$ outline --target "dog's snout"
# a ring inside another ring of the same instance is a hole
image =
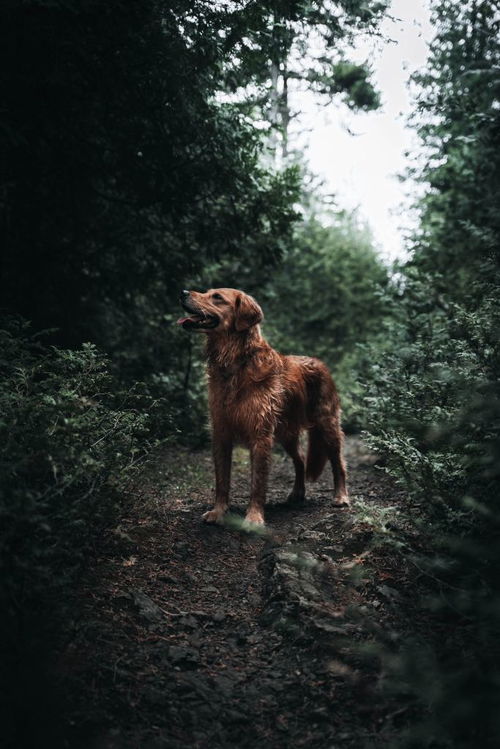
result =
[[[181,301],[182,300],[186,300],[189,295],[190,292],[187,290],[182,290],[180,294]]]

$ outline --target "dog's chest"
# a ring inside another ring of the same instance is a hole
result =
[[[209,371],[209,393],[211,402],[215,405],[224,404],[231,407],[234,410],[239,404],[256,396],[256,390],[259,389],[253,381],[249,379],[247,372],[240,367],[235,366],[233,367],[219,367],[213,371]]]
[[[242,433],[251,432],[266,424],[275,423],[279,415],[283,399],[278,379],[272,376],[266,378],[260,381],[256,381],[245,371],[240,368],[228,368],[209,371],[209,400],[212,417],[229,425],[237,432]]]

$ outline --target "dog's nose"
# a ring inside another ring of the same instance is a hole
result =
[[[180,294],[180,296],[181,300],[185,300],[188,297],[190,292],[187,290],[182,290]]]

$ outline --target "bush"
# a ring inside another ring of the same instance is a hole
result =
[[[482,303],[473,312],[455,303],[434,298],[428,283],[410,279],[402,297],[399,316],[387,324],[386,335],[387,344],[382,357],[375,350],[369,380],[365,381],[366,417],[373,447],[386,455],[391,472],[410,488],[412,497],[426,500],[430,511],[439,513],[444,508],[459,510],[465,499],[469,507],[493,494],[498,472],[494,464],[493,445],[499,441],[498,402],[495,385],[500,367],[500,351],[498,343],[500,317],[493,293],[483,288]]]
[[[1,475],[0,498],[0,607],[2,611],[2,645],[7,666],[4,672],[8,688],[8,703],[14,716],[27,709],[26,691],[35,678],[53,635],[61,629],[70,603],[70,587],[95,545],[99,532],[115,520],[124,503],[124,494],[119,491],[137,464],[147,441],[149,415],[138,409],[146,404],[137,392],[117,392],[105,357],[90,343],[75,351],[44,346],[41,336],[30,335],[25,321],[10,318],[0,328],[0,471]]]
[[[471,297],[479,301],[473,309],[445,299],[421,274],[414,278],[409,268],[405,288],[400,298],[400,315],[387,326],[387,345],[383,358],[375,351],[371,380],[366,383],[366,418],[370,429],[369,443],[385,456],[387,468],[408,490],[407,520],[418,530],[419,550],[413,550],[420,569],[427,573],[432,586],[423,605],[440,618],[442,630],[423,641],[403,643],[400,658],[393,659],[388,678],[388,687],[414,696],[425,709],[425,720],[400,737],[404,747],[436,746],[468,748],[494,745],[500,729],[497,696],[500,655],[497,639],[500,622],[500,591],[498,583],[500,520],[498,493],[500,438],[500,404],[498,382],[500,367],[500,319],[496,288],[484,282],[480,288],[471,287]]]

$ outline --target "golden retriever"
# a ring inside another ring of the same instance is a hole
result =
[[[204,293],[183,290],[180,303],[189,315],[177,321],[186,330],[205,333],[210,413],[211,417],[216,484],[214,507],[202,517],[209,523],[221,522],[229,504],[232,447],[237,442],[249,448],[251,457],[251,493],[246,519],[249,523],[263,525],[266,494],[273,442],[278,441],[292,458],[295,469],[295,482],[288,500],[301,502],[305,497],[305,477],[313,481],[319,477],[328,459],[332,466],[334,481],[334,506],[347,506],[349,502],[346,486],[346,471],[343,456],[343,435],[340,424],[340,403],[336,388],[326,365],[316,358],[282,355],[274,350],[261,335],[262,310],[255,300],[244,292],[230,288],[217,288]],[[308,454],[305,462],[299,447],[299,437],[302,430],[308,430]]]

